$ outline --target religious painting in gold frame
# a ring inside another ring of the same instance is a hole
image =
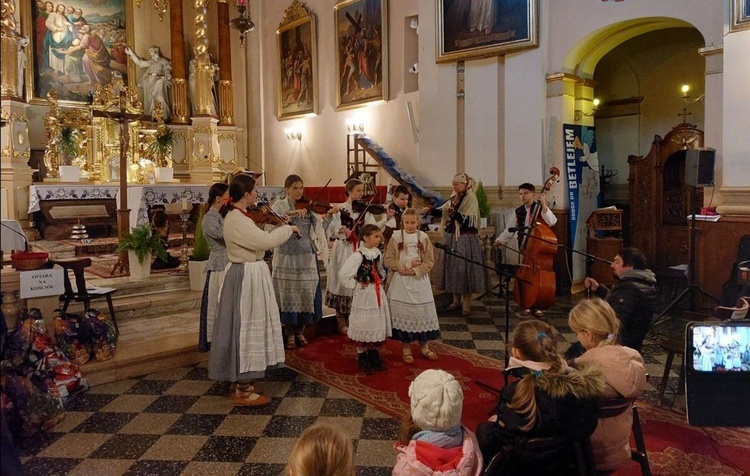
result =
[[[335,5],[334,12],[336,51],[336,59],[337,111],[388,100],[388,47],[387,0],[346,0]]]
[[[51,90],[57,90],[60,105],[78,105],[87,103],[96,85],[106,86],[116,77],[122,77],[124,84],[133,84],[135,76],[135,65],[129,61],[124,51],[126,46],[134,44],[132,0],[62,0],[53,2],[48,0],[31,0],[21,2],[23,25],[23,35],[31,39],[27,48],[25,91],[27,103],[46,105],[46,95]]]
[[[538,46],[538,0],[436,0],[436,63],[442,63],[500,55]]]
[[[315,16],[298,0],[294,0],[291,5],[287,8],[276,32],[277,39],[278,105],[278,118],[283,119],[318,114],[318,92],[316,26]]]
[[[730,16],[731,14],[730,23],[730,31],[737,31],[750,28],[750,0],[731,0]]]

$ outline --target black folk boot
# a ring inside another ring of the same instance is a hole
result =
[[[381,359],[379,353],[377,349],[369,349],[367,352],[368,359],[370,362],[372,368],[376,371],[382,371],[387,370],[387,367]]]
[[[369,358],[367,352],[358,353],[358,364],[360,371],[367,375],[370,375],[376,372],[373,368]]]

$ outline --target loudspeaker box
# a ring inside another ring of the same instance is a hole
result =
[[[694,187],[709,187],[714,185],[714,179],[715,157],[716,153],[715,149],[709,148],[701,148],[699,149],[691,149],[686,151],[685,174],[685,183]]]

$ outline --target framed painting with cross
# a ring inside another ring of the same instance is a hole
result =
[[[375,102],[388,100],[387,0],[347,0],[337,3],[334,8],[335,23],[337,82],[337,110],[352,108]]]

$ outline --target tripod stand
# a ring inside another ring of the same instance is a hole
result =
[[[651,325],[652,327],[657,325],[667,319],[666,314],[687,296],[689,297],[689,311],[696,311],[696,295],[703,295],[718,303],[717,299],[705,290],[697,283],[696,276],[696,220],[695,205],[696,187],[692,187],[690,194],[690,209],[694,211],[691,215],[690,224],[689,242],[690,252],[688,271],[688,285],[654,320]]]
[[[496,265],[494,268],[468,258],[455,250],[444,245],[440,246],[435,245],[440,249],[442,249],[445,253],[478,266],[495,271],[498,275],[501,281],[501,287],[505,295],[505,324],[504,337],[505,341],[504,362],[504,368],[508,367],[510,352],[509,336],[510,318],[510,301],[511,297],[509,284],[511,279],[515,277],[516,272],[520,265]],[[500,393],[500,390],[483,382],[477,381],[476,383],[481,386],[496,393]],[[504,384],[507,384],[508,374],[503,371]],[[489,291],[481,296],[483,296],[493,291]],[[498,291],[498,297],[500,297],[500,291]]]

